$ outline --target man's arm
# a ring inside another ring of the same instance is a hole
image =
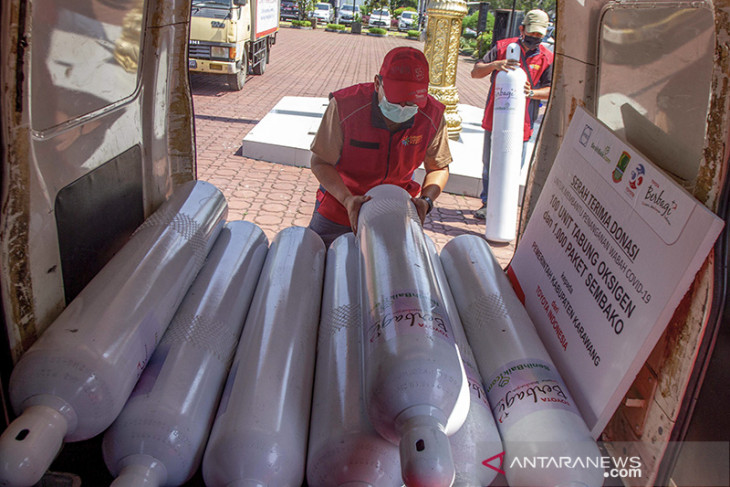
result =
[[[350,222],[351,227],[356,234],[360,206],[371,198],[363,195],[357,196],[353,195],[347,187],[333,164],[322,159],[313,153],[310,163],[312,172],[323,187],[329,193],[346,208]]]
[[[429,209],[428,203],[421,198],[427,197],[434,201],[440,194],[448,181],[449,175],[448,166],[438,169],[427,171],[423,181],[421,193],[419,198],[412,198],[422,224],[424,221]]]
[[[547,101],[549,98],[551,90],[552,74],[552,67],[550,64],[543,72],[540,79],[537,84],[540,88],[533,88],[533,92],[532,99],[541,100]]]
[[[427,171],[422,184],[421,195],[417,198],[411,198],[414,204],[422,224],[423,224],[428,213],[429,209],[429,205],[422,197],[426,197],[430,198],[432,202],[439,196],[448,181],[449,175],[448,166],[438,169]]]
[[[531,99],[540,100],[548,100],[550,95],[550,92],[551,86],[535,89],[532,90],[532,94]]]
[[[371,197],[359,196],[353,196],[335,167],[340,156],[344,142],[344,137],[341,128],[336,100],[332,98],[327,108],[311,146],[312,155],[310,163],[311,170],[323,188],[345,207],[348,213],[351,228],[356,232],[359,207]]]
[[[448,165],[451,163],[452,159],[448,143],[448,135],[447,126],[444,118],[442,118],[437,133],[427,149],[424,162],[424,168],[426,172],[422,185],[421,193],[419,198],[412,199],[416,207],[417,211],[422,223],[423,223],[428,212],[429,204],[420,197],[429,197],[434,202],[443,190],[449,178],[449,172]]]
[[[497,60],[490,62],[486,62],[482,60],[476,62],[471,72],[471,78],[483,78],[488,76],[495,71],[507,71],[516,69],[520,67],[519,61],[502,59],[504,60]]]

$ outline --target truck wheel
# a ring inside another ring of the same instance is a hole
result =
[[[266,69],[266,65],[269,61],[269,52],[270,48],[267,43],[265,50],[264,57],[260,61],[260,62],[253,67],[253,73],[256,75],[263,75]]]
[[[246,53],[244,53],[241,62],[241,69],[236,73],[227,75],[228,77],[228,83],[231,89],[235,91],[241,91],[245,83],[246,78],[248,71],[248,61]]]

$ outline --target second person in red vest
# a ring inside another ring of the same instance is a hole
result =
[[[373,83],[362,83],[339,90],[330,95],[330,101],[311,146],[311,169],[320,184],[314,211],[309,227],[320,235],[327,246],[338,236],[356,229],[360,207],[370,198],[363,195],[378,184],[392,184],[400,186],[410,193],[422,222],[433,207],[433,203],[442,191],[449,177],[448,165],[452,162],[444,114],[445,106],[428,94],[429,66],[424,54],[415,48],[399,47],[388,52]],[[426,173],[422,185],[413,180],[414,171],[423,163]]]
[[[491,150],[491,139],[494,104],[493,94],[495,79],[498,72],[521,68],[526,72],[528,80],[524,90],[527,98],[524,129],[522,165],[524,165],[526,143],[530,138],[533,126],[539,110],[539,102],[548,100],[551,89],[553,53],[542,44],[543,39],[547,32],[549,24],[549,17],[544,11],[535,9],[528,12],[519,28],[520,37],[501,40],[474,65],[471,74],[471,78],[484,78],[490,75],[490,87],[482,125],[485,130],[483,157],[482,191],[480,195],[482,206],[474,212],[476,218],[485,220]],[[506,60],[507,46],[511,43],[518,43],[521,50],[521,62],[515,62]]]

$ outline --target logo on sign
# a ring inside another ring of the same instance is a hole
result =
[[[665,197],[665,190],[659,187],[658,183],[652,181],[653,184],[649,186],[642,202],[642,205],[650,208],[657,212],[670,226],[671,224],[669,219],[678,206],[675,200]]]
[[[631,178],[629,182],[629,186],[635,191],[643,182],[643,177],[645,174],[645,169],[643,164],[638,164],[636,168],[631,171]]]
[[[579,142],[582,146],[587,147],[589,141],[592,133],[593,132],[593,128],[588,125],[586,125],[583,130],[579,139]]]
[[[631,157],[626,151],[623,151],[612,174],[612,178],[615,183],[621,182],[624,173],[630,161]]]
[[[611,161],[609,156],[611,148],[609,144],[604,147],[600,147],[591,142],[590,146],[593,151],[602,159],[609,164]]]

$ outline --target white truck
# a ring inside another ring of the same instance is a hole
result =
[[[263,75],[268,62],[271,46],[275,44],[278,28],[280,0],[192,0],[189,48],[189,72],[214,74],[226,76],[228,83],[232,89],[239,90],[243,88],[249,69],[256,75]]]

